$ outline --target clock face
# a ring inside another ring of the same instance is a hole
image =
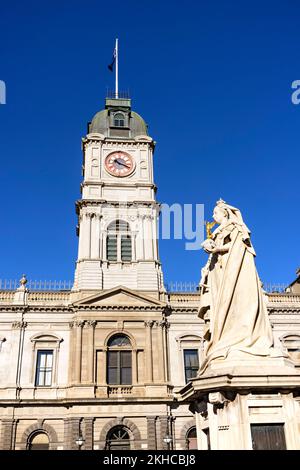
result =
[[[133,159],[130,155],[126,153],[121,151],[117,151],[110,154],[106,157],[105,162],[105,168],[111,175],[119,177],[123,177],[128,175],[132,173],[134,169],[134,163]]]

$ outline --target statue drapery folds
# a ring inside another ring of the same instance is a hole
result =
[[[212,361],[230,358],[241,357],[245,354],[255,356],[270,356],[273,344],[273,336],[261,287],[261,283],[257,273],[254,260],[255,252],[250,239],[250,231],[244,223],[240,210],[219,200],[214,210],[213,218],[219,225],[203,243],[203,248],[209,255],[208,262],[202,270],[202,278],[200,283],[201,301],[198,315],[202,318],[209,316],[209,331],[206,337],[207,341],[204,360],[200,370],[200,375]]]

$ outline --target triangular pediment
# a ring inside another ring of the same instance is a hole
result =
[[[122,286],[118,286],[110,290],[104,291],[99,292],[74,302],[73,306],[95,306],[114,305],[135,306],[139,306],[160,307],[164,308],[167,304],[149,296],[142,294],[136,292],[128,288]]]

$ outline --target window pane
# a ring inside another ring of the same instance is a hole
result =
[[[198,350],[186,349],[188,350],[184,350],[184,360],[185,374],[186,382],[187,382],[192,378],[197,376],[198,368],[199,370]]]
[[[44,373],[40,371],[39,371],[37,375],[37,381],[36,385],[38,385],[43,386],[44,384]]]
[[[110,347],[116,346],[118,347],[127,346],[131,347],[131,345],[130,341],[128,337],[124,335],[116,335],[118,336],[114,336],[109,340],[108,345]]]
[[[36,377],[35,386],[51,386],[52,380],[53,353],[52,350],[37,351],[37,360]]]
[[[122,235],[121,240],[121,260],[124,261],[131,261],[132,255],[131,239],[130,235]]]
[[[108,366],[111,367],[117,367],[118,363],[118,353],[116,352],[111,352],[111,350],[108,354]]]
[[[121,367],[131,367],[131,352],[129,351],[122,351],[120,352],[121,358]]]
[[[51,374],[52,376],[51,370],[49,371],[48,369],[45,373],[45,384],[43,385],[48,386],[52,385],[51,384]]]
[[[117,113],[114,117],[114,125],[117,126],[124,127],[125,123],[124,115],[120,113]]]
[[[110,261],[117,261],[117,237],[112,235],[109,235],[107,239],[107,259]]]
[[[46,357],[45,366],[48,367],[52,368],[53,356],[52,352],[51,354],[46,354]]]
[[[39,362],[38,360],[39,363],[38,365],[41,369],[41,367],[45,367],[46,363],[46,353],[44,352],[39,351],[38,356],[39,358]]]
[[[117,368],[108,368],[108,384],[118,384],[118,379]]]
[[[122,367],[121,372],[121,384],[124,385],[131,385],[132,381],[131,366],[130,368],[126,368]]]

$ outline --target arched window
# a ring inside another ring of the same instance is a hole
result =
[[[131,385],[132,381],[132,347],[129,338],[125,335],[119,334],[114,336],[110,339],[108,343],[107,370],[107,383],[110,385]]]
[[[193,449],[197,449],[197,440],[196,427],[193,427],[189,429],[186,436],[186,447],[188,450]]]
[[[132,259],[132,248],[130,228],[128,223],[122,220],[116,220],[111,222],[107,230],[107,261],[117,261],[130,262]]]
[[[119,127],[124,127],[125,125],[125,118],[123,114],[122,113],[118,113],[114,115],[114,126]]]
[[[130,437],[127,429],[123,426],[119,425],[120,426],[116,426],[109,431],[107,435],[106,444],[106,449],[109,450],[129,450],[130,448]]]
[[[35,432],[30,438],[28,444],[28,450],[49,450],[49,439],[47,434],[43,432]]]

